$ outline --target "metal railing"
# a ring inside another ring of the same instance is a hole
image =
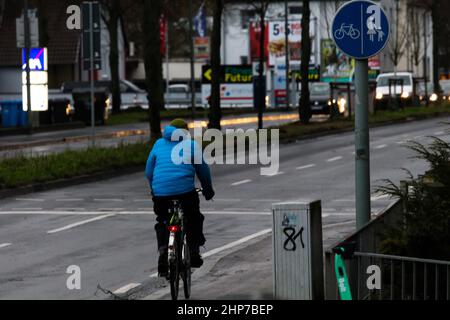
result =
[[[415,258],[362,252],[354,252],[354,259],[356,259],[357,267],[357,284],[356,292],[353,292],[356,299],[385,300],[450,300],[450,261],[445,261]],[[381,284],[380,289],[369,289],[366,282],[368,275],[366,271],[369,265],[375,265],[380,268]]]
[[[334,268],[334,256],[333,249],[339,246],[343,243],[354,242],[355,244],[355,251],[362,252],[378,252],[379,246],[379,239],[378,235],[388,226],[395,226],[401,218],[404,209],[402,201],[398,200],[380,212],[376,218],[371,221],[365,226],[336,244],[325,252],[325,293],[326,299],[339,299],[338,290],[336,282],[336,278]],[[357,273],[357,267],[356,260],[346,260],[346,266],[347,272],[351,275]],[[356,288],[358,285],[357,276],[350,276],[350,284],[351,288]]]

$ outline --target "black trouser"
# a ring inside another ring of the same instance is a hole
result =
[[[204,245],[206,240],[203,234],[203,226],[204,216],[201,214],[199,206],[199,197],[196,191],[173,196],[153,196],[154,207],[154,211],[157,216],[156,221],[155,228],[157,236],[158,249],[160,253],[167,248],[169,236],[169,231],[167,230],[167,226],[170,219],[169,208],[171,204],[171,200],[179,200],[185,219],[186,224],[185,225],[186,235],[188,244],[191,248],[195,248]]]

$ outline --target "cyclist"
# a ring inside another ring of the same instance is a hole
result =
[[[163,137],[156,141],[149,155],[146,166],[145,173],[150,185],[154,206],[154,211],[157,216],[155,227],[159,254],[158,271],[159,276],[166,277],[168,273],[168,243],[169,233],[167,229],[167,223],[169,219],[169,207],[172,200],[177,199],[180,203],[181,207],[186,218],[186,231],[187,241],[190,249],[191,267],[197,268],[204,264],[200,254],[199,246],[203,246],[206,240],[203,234],[203,223],[204,217],[199,210],[199,198],[195,188],[195,175],[199,178],[206,201],[212,199],[215,195],[212,185],[210,171],[201,154],[201,150],[196,142],[190,139],[184,139],[188,125],[184,119],[175,119],[163,130]],[[180,161],[173,159],[172,152],[175,147],[179,150],[191,150],[189,155],[179,153],[184,160],[188,159],[192,161]],[[174,133],[181,138],[176,141],[171,141]]]

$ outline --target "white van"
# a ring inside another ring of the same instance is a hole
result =
[[[406,72],[398,72],[396,73],[387,73],[381,74],[377,77],[376,92],[376,100],[383,100],[389,98],[389,92],[393,96],[399,96],[403,99],[411,99],[413,94],[413,77],[412,73]],[[399,80],[403,82],[403,86],[399,83],[390,86],[390,79],[395,80]]]

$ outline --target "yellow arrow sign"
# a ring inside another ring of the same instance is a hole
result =
[[[212,77],[212,69],[210,68],[204,72],[204,76],[207,80],[211,81]]]

